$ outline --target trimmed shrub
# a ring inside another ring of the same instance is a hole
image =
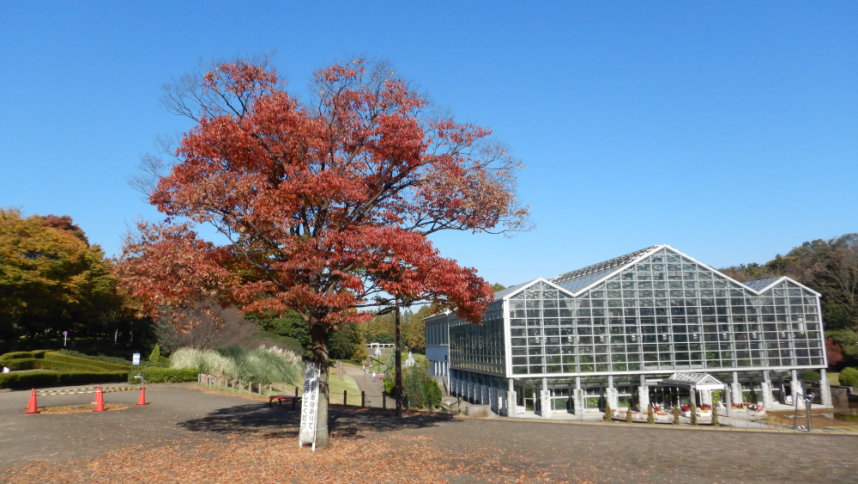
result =
[[[626,420],[624,420],[628,423],[633,423],[633,417],[632,408],[631,404],[630,404],[627,410],[626,416]]]
[[[424,388],[423,390],[427,405],[431,409],[439,405],[441,401],[442,397],[442,392],[438,383],[434,378],[429,378],[424,384]]]
[[[156,343],[153,349],[148,358],[150,362],[160,362],[160,346]]]
[[[681,412],[679,406],[674,406],[672,411],[673,415],[673,424],[677,424],[676,425],[680,424],[680,420]]]
[[[142,367],[136,372],[133,371],[128,373],[127,380],[130,383],[140,383],[140,379],[134,378],[138,374],[143,376],[147,383],[165,383],[196,382],[199,374],[195,368],[183,368],[179,369],[155,367]]]
[[[691,422],[690,420],[691,425],[698,425],[697,418],[696,405],[692,404],[691,404],[689,410],[690,408],[690,416]]]
[[[116,382],[126,381],[128,377],[127,371],[104,372],[91,373],[87,372],[59,372],[48,370],[32,370],[0,374],[0,388],[36,388]]]
[[[854,387],[858,386],[858,369],[850,367],[846,367],[848,368],[843,369],[839,375],[839,381],[840,385]]]
[[[607,402],[605,405],[605,410],[603,418],[604,421],[608,422],[612,421],[612,410],[609,404]]]
[[[647,408],[647,423],[652,424],[654,423],[654,414],[653,405],[650,403]]]
[[[808,370],[801,373],[801,379],[806,382],[820,382],[821,376],[819,372],[812,370]]]

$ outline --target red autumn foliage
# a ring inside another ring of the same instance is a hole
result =
[[[187,77],[166,94],[169,106],[199,123],[179,141],[176,164],[156,184],[149,199],[168,219],[162,224],[139,224],[139,236],[127,240],[120,272],[131,293],[141,298],[147,311],[156,316],[161,306],[185,307],[215,295],[223,303],[237,303],[244,312],[297,310],[308,323],[314,343],[314,358],[326,368],[328,335],[334,323],[370,319],[359,308],[390,305],[394,296],[409,301],[425,300],[451,309],[477,324],[494,291],[472,268],[461,267],[453,260],[441,257],[426,236],[438,231],[505,232],[529,229],[528,210],[516,203],[514,171],[519,167],[502,146],[490,140],[490,130],[432,114],[431,105],[382,64],[369,65],[361,60],[322,69],[315,74],[312,100],[306,103],[289,93],[265,59],[221,64],[199,78]],[[211,224],[231,242],[219,247],[200,239],[190,224]]]
[[[830,337],[825,339],[826,345],[826,349],[827,363],[829,368],[833,368],[841,362],[843,361],[842,349],[841,345],[837,343]]]

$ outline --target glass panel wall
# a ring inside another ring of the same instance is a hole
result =
[[[716,372],[757,368],[792,368],[800,366],[824,367],[823,339],[817,295],[786,279],[768,288],[761,295],[667,248],[661,248],[637,263],[625,267],[617,274],[575,297],[548,284],[538,282],[511,297],[508,306],[512,376],[558,375],[628,372],[668,372],[683,370]],[[480,327],[452,317],[450,331],[451,359],[455,367],[499,374],[504,372],[504,358],[502,301],[491,304]],[[579,287],[577,279],[567,280],[560,286]]]

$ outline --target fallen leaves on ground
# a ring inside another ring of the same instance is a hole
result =
[[[80,413],[87,413],[92,412],[96,409],[96,404],[79,404],[77,405],[55,406],[38,408],[40,414],[47,415],[71,414]],[[121,404],[104,404],[105,410],[108,411],[118,411],[127,409],[129,405]]]
[[[531,463],[506,456],[491,455],[479,451],[462,453],[462,449],[438,449],[429,436],[413,436],[363,432],[345,437],[333,433],[329,449],[313,451],[307,446],[299,448],[295,438],[272,437],[268,432],[222,439],[192,439],[149,449],[142,446],[110,452],[102,457],[72,460],[38,459],[7,470],[3,478],[15,483],[54,482],[62,483],[83,482],[283,482],[307,480],[318,483],[381,483],[411,481],[447,482],[464,479],[485,482],[586,482],[567,475],[543,471],[532,472]]]

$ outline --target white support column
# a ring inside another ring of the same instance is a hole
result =
[[[739,404],[743,402],[743,397],[742,388],[740,383],[738,379],[738,372],[732,372],[733,381],[731,385],[732,403]]]
[[[767,381],[763,381],[760,385],[761,386],[762,400],[763,407],[767,410],[771,409],[773,405],[773,395],[771,385],[771,383]]]
[[[517,395],[514,388],[514,381],[511,377],[508,381],[508,388],[505,393],[505,397],[506,415],[509,417],[514,417],[517,413]]]
[[[731,416],[733,412],[732,407],[732,385],[725,385],[725,399],[724,397],[725,411],[727,416]]]
[[[833,406],[829,380],[828,381],[827,372],[825,369],[821,369],[820,372],[820,396],[822,405],[832,407]]]
[[[585,407],[584,392],[581,386],[581,380],[580,376],[575,376],[575,388],[572,395],[573,399],[574,414],[576,419],[583,420]]]
[[[791,372],[792,379],[791,380],[791,390],[793,398],[793,404],[796,398],[803,394],[802,386],[798,376],[797,370],[793,369]]]
[[[701,405],[712,405],[712,390],[700,390]]]
[[[649,404],[649,390],[647,385],[643,385],[638,387],[639,404],[639,410],[642,412],[646,412]]]
[[[542,417],[547,418],[551,418],[551,403],[550,392],[548,389],[547,378],[543,378],[542,387],[540,394],[540,404],[541,410],[540,412]]]
[[[612,411],[617,411],[618,403],[618,390],[614,386],[613,376],[609,375],[608,380],[608,387],[606,390],[606,401],[608,405]]]

